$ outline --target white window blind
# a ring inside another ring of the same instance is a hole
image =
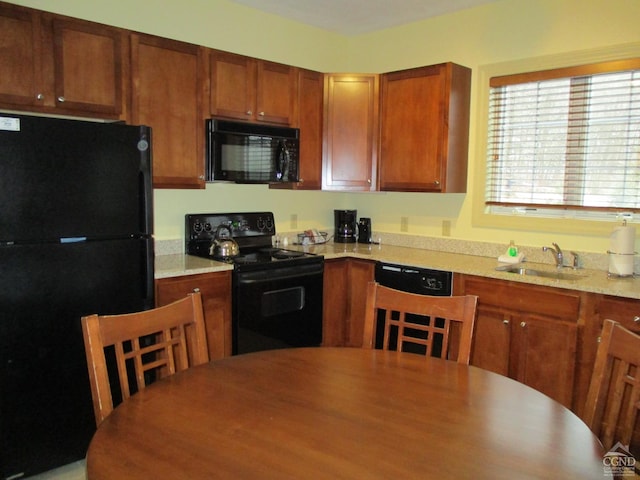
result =
[[[486,205],[513,207],[640,211],[640,59],[491,78],[490,85],[489,125],[486,196]]]

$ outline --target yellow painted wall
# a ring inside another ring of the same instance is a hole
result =
[[[291,230],[291,215],[298,215],[298,230],[311,227],[332,227],[334,208],[357,208],[359,215],[372,217],[374,231],[400,232],[400,216],[409,217],[409,234],[441,236],[443,219],[451,222],[451,237],[504,243],[513,237],[519,245],[543,245],[555,240],[566,249],[605,253],[609,237],[604,233],[586,235],[582,232],[560,234],[547,231],[477,227],[472,222],[472,204],[477,195],[473,180],[479,160],[477,149],[481,118],[477,119],[478,91],[478,70],[483,65],[590,49],[608,48],[640,40],[640,0],[503,0],[460,12],[356,37],[340,36],[266,14],[222,0],[14,0],[15,3],[262,58],[322,71],[382,72],[448,61],[464,64],[473,69],[469,193],[446,195],[406,193],[342,193],[270,191],[266,186],[209,185],[205,191],[158,190],[155,196],[155,232],[158,239],[182,238],[183,213],[213,211],[274,210],[280,231]]]

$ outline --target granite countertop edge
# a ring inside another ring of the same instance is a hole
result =
[[[532,276],[525,276],[495,270],[499,264],[496,258],[474,255],[454,253],[401,246],[351,243],[343,244],[330,242],[326,244],[309,246],[288,245],[288,249],[303,251],[324,256],[325,260],[344,258],[356,258],[440,270],[450,271],[457,273],[551,287],[636,299],[640,299],[640,278],[633,277],[619,278],[611,278],[604,270],[564,268],[562,272],[577,276],[575,281]],[[233,270],[232,264],[181,254],[167,254],[155,256],[155,279],[228,271]],[[543,263],[525,262],[526,267],[540,270],[555,271],[555,265]]]

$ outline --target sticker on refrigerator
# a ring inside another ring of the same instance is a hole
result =
[[[0,131],[20,131],[20,119],[18,118],[4,117],[0,117]]]

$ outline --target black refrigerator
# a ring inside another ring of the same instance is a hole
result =
[[[31,475],[84,458],[95,427],[80,318],[90,313],[113,314],[153,308],[153,267],[151,149],[150,127],[0,113],[0,478]]]

